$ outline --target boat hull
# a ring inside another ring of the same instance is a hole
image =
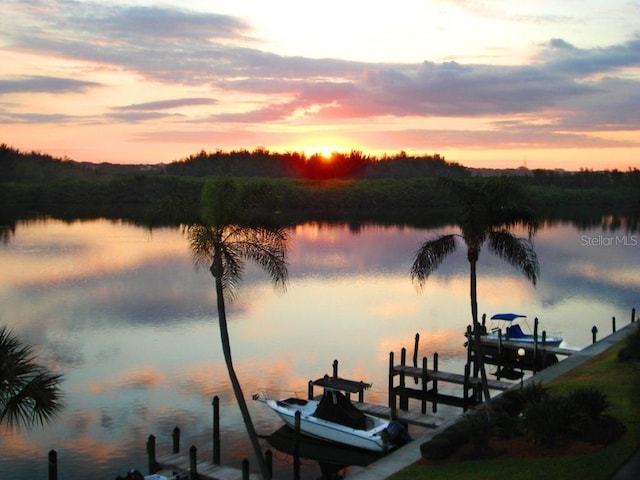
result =
[[[504,334],[502,334],[500,339],[504,342],[519,343],[525,345],[534,345],[535,340],[533,335],[525,335],[521,337],[514,338]],[[555,347],[559,347],[563,340],[562,338],[553,336],[544,338],[544,343],[542,336],[538,336],[538,344],[539,348],[544,348],[544,346]],[[480,336],[482,340],[498,342],[498,334],[488,334]]]
[[[279,415],[282,420],[290,427],[295,429],[295,420],[296,412],[300,410],[300,431],[308,436],[348,446],[376,452],[386,452],[390,447],[385,440],[386,434],[385,432],[389,422],[365,414],[372,428],[365,430],[356,429],[318,418],[313,415],[316,409],[318,402],[310,400],[299,405],[289,404],[284,401],[272,400],[267,400],[266,404]]]

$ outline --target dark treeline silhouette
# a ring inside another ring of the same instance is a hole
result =
[[[488,174],[446,161],[439,155],[416,157],[404,153],[378,158],[366,156],[355,150],[347,154],[333,153],[331,160],[318,155],[307,157],[300,153],[272,153],[263,149],[208,153],[203,151],[182,160],[166,164],[150,165],[92,164],[57,158],[37,152],[25,152],[0,144],[0,226],[11,226],[13,219],[50,215],[64,219],[103,217],[108,218],[127,218],[149,225],[191,224],[198,213],[200,192],[207,178],[218,176],[236,177],[240,183],[254,181],[262,182],[261,188],[277,201],[276,209],[285,223],[305,220],[421,224],[428,217],[446,218],[452,206],[436,183],[441,176],[467,181]],[[532,206],[549,218],[558,220],[586,214],[591,221],[599,221],[600,215],[640,212],[640,170],[631,167],[626,173],[617,170],[568,172],[547,170],[494,172],[491,176],[506,176],[523,186]]]
[[[282,178],[280,177],[303,178],[318,180],[343,179],[427,177],[437,175],[442,175],[464,177],[471,175],[469,169],[457,163],[447,162],[439,154],[420,156],[409,156],[404,151],[396,155],[379,157],[364,155],[361,151],[353,150],[349,153],[334,152],[328,157],[316,153],[308,157],[303,153],[294,152],[274,153],[259,147],[251,152],[247,150],[237,150],[226,152],[221,150],[211,153],[203,151],[179,161],[173,162],[165,166],[164,170],[167,174],[186,176],[215,176],[219,175]]]

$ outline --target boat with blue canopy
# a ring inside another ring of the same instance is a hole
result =
[[[526,320],[528,316],[515,313],[498,313],[491,317],[490,329],[486,334],[482,335],[483,339],[491,339],[528,344],[530,345],[535,343],[536,339]],[[557,347],[562,343],[563,339],[560,335],[549,335],[537,334],[537,341],[539,345]],[[528,331],[523,330],[523,325]]]

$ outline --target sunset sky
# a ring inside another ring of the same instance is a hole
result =
[[[284,0],[167,0],[161,1],[1,0],[0,17],[0,142],[25,151],[35,150],[80,161],[151,164],[178,160],[196,152],[261,147],[280,152],[326,153],[356,149],[368,154],[435,153],[470,167],[595,169],[640,167],[640,0],[541,0],[522,2],[495,0],[326,0],[319,2]]]

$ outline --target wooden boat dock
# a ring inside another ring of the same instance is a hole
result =
[[[438,370],[438,353],[433,354],[433,368],[427,369],[427,358],[423,358],[421,367],[406,365],[406,351],[404,347],[401,351],[401,364],[394,364],[394,353],[390,351],[389,366],[389,407],[404,414],[408,411],[408,405],[409,399],[415,399],[421,401],[421,413],[426,414],[426,405],[428,401],[432,403],[432,411],[436,413],[438,403],[459,407],[465,410],[469,407],[475,405],[479,402],[479,394],[482,383],[481,379],[471,375],[471,364],[470,360],[465,366],[464,374],[459,374]],[[463,386],[462,396],[449,395],[439,392],[438,387],[440,382]],[[503,391],[512,387],[513,383],[497,380],[487,379],[488,389]],[[415,379],[420,388],[412,388],[407,386],[406,378]],[[395,383],[396,376],[399,380],[399,385]],[[399,400],[399,410],[395,409]]]
[[[409,411],[397,411],[394,415],[394,419],[402,423],[407,424],[414,425],[426,428],[437,428],[445,421],[442,418],[432,415]],[[365,413],[381,418],[389,419],[391,416],[391,409],[387,406],[373,404],[362,402],[353,402],[354,406],[359,410]]]
[[[248,478],[254,480],[259,480],[261,477],[257,474],[251,474],[244,476],[242,469],[213,464],[207,461],[197,460],[196,462],[197,480],[242,480]],[[160,470],[155,473],[159,474],[173,480],[177,478],[181,480],[190,479],[191,464],[192,460],[188,455],[177,453],[156,458],[157,466]]]

